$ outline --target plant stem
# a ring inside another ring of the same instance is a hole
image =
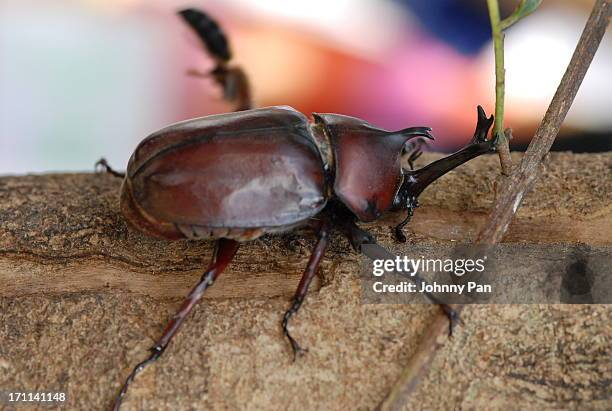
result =
[[[510,175],[512,170],[508,141],[503,131],[505,88],[504,47],[504,34],[501,27],[501,22],[499,10],[498,0],[487,0],[492,32],[494,46],[495,64],[495,78],[496,76],[495,89],[496,98],[495,107],[495,121],[493,131],[498,140],[497,147],[500,158],[500,163],[502,170],[502,174],[506,176]]]
[[[511,177],[507,179],[497,199],[489,218],[488,224],[478,233],[476,242],[483,244],[494,244],[500,242],[521,203],[524,196],[533,186],[542,168],[546,157],[554,141],[564,119],[575,97],[588,68],[603,37],[612,14],[611,0],[597,0],[565,73],[543,119],[530,144],[521,163]]]

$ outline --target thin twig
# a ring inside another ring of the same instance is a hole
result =
[[[415,390],[421,380],[427,375],[436,354],[444,345],[448,339],[448,317],[442,312],[435,317],[431,325],[427,327],[426,333],[421,339],[414,354],[410,358],[400,377],[387,397],[380,403],[376,409],[378,411],[400,411],[404,409],[411,395]],[[459,315],[465,305],[452,305],[452,307]]]
[[[507,177],[512,175],[513,171],[513,165],[510,152],[509,143],[511,139],[511,129],[508,128],[502,133],[503,137],[499,139],[496,146],[499,158],[500,159],[501,171],[502,176]]]
[[[528,192],[536,180],[561,125],[573,101],[608,25],[611,11],[609,0],[597,0],[566,71],[543,119],[517,171],[508,180],[508,184],[501,188],[501,192],[495,204],[487,226],[477,236],[476,243],[493,244],[500,242],[512,218],[520,206],[524,194]],[[410,397],[422,379],[426,376],[436,354],[446,341],[446,316],[441,313],[435,318],[431,328],[419,344],[402,375],[389,394],[377,408],[382,411],[399,410],[404,409]],[[462,305],[454,308],[461,311]]]

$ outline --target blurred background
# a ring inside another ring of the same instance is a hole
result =
[[[308,115],[312,112],[333,112],[357,116],[383,128],[396,129],[420,125],[432,126],[437,139],[432,149],[449,152],[465,144],[474,131],[477,104],[483,105],[488,113],[494,111],[494,67],[486,0],[318,0],[298,1],[276,0],[219,0],[186,2],[171,0],[1,0],[0,5],[0,174],[80,170],[92,171],[94,162],[103,156],[117,169],[123,169],[136,144],[149,133],[176,121],[230,110],[213,81],[186,75],[188,69],[211,70],[213,64],[190,29],[174,14],[180,8],[198,6],[216,18],[229,35],[235,64],[240,64],[250,77],[256,106],[290,105]],[[507,31],[506,39],[506,126],[514,129],[513,149],[524,148],[538,125],[566,67],[594,0],[545,0],[539,10]],[[554,149],[580,152],[612,150],[612,41],[608,32],[571,109]],[[519,1],[501,1],[503,16],[509,14]]]

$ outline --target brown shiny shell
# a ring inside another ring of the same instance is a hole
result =
[[[127,218],[137,227],[148,233],[171,238],[175,233],[170,233],[170,225],[185,236],[191,238],[190,233],[224,233],[230,238],[239,238],[242,231],[251,233],[282,231],[300,224],[320,212],[326,203],[323,163],[310,134],[307,117],[289,107],[272,107],[199,118],[178,123],[156,132],[140,143],[130,160],[127,171],[127,182],[123,187],[131,193],[122,195],[126,203],[121,205]]]
[[[335,177],[333,189],[335,195],[362,221],[373,221],[390,209],[403,178],[400,160],[402,149],[408,139],[417,136],[408,129],[397,131],[389,131],[378,128],[358,118],[335,114],[314,114],[315,120],[324,125],[330,138],[334,153],[335,165]]]

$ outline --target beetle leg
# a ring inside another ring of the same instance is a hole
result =
[[[414,209],[410,207],[408,209],[408,213],[404,220],[395,226],[394,230],[394,234],[396,241],[401,242],[403,243],[407,241],[407,238],[403,231],[403,229],[410,221],[414,213]]]
[[[410,170],[414,170],[414,161],[419,158],[422,154],[423,152],[419,149],[415,149],[417,150],[412,151],[407,160],[407,162],[410,168]]]
[[[437,303],[446,315],[449,322],[449,337],[453,335],[453,331],[457,324],[463,324],[463,322],[458,311],[454,309],[449,305],[445,304]]]
[[[167,347],[171,340],[177,332],[188,315],[203,295],[206,289],[213,284],[216,279],[232,260],[239,246],[239,242],[229,239],[218,239],[215,244],[215,248],[211,263],[197,284],[191,291],[177,312],[172,318],[166,327],[161,337],[150,350],[151,354],[147,359],[137,365],[128,376],[115,400],[114,409],[115,411],[119,410],[122,400],[134,379],[146,366],[159,358]]]
[[[376,242],[373,236],[368,232],[360,228],[352,221],[340,221],[336,222],[336,226],[347,238],[354,250],[361,253],[362,252],[361,247],[364,244],[375,244]]]
[[[306,296],[309,287],[315,275],[329,243],[330,225],[328,221],[324,220],[322,225],[319,230],[317,243],[311,255],[304,273],[299,284],[293,299],[291,308],[284,314],[282,325],[283,333],[288,339],[292,348],[295,362],[298,354],[304,353],[305,351],[290,334],[287,327],[289,319],[299,310]]]
[[[248,110],[252,108],[250,87],[247,75],[240,67],[236,66],[229,67],[224,64],[219,64],[211,73],[211,74],[218,84],[222,87],[225,101],[236,103],[235,111],[239,111]]]
[[[191,8],[179,11],[178,13],[189,26],[193,29],[215,61],[217,66],[208,74],[220,85],[223,90],[224,99],[229,102],[236,104],[236,111],[240,111],[247,110],[252,108],[250,87],[248,78],[244,72],[240,67],[227,65],[231,58],[231,54],[227,37],[217,22],[205,13],[200,10]],[[208,76],[197,71],[193,70],[189,73],[202,77]]]
[[[195,69],[191,68],[193,69],[188,69],[186,72],[187,75],[190,76],[201,78],[207,78],[211,77],[211,74],[208,72],[204,72],[197,69]]]
[[[102,158],[96,162],[94,166],[96,170],[101,169],[106,172],[116,177],[123,178],[125,177],[125,173],[118,172],[111,168],[106,159]]]
[[[408,156],[406,160],[409,166],[410,170],[414,170],[414,163],[423,153],[423,147],[429,146],[426,139],[420,138],[409,142],[404,156]]]
[[[221,87],[223,91],[223,97],[226,101],[235,103],[236,107],[234,111],[239,111],[248,110],[252,108],[250,91],[250,87],[246,73],[238,66],[229,67],[224,64],[219,64],[216,68],[209,72],[204,72],[194,69],[188,69],[187,74],[191,76],[203,78],[208,78],[212,77]]]
[[[381,258],[390,258],[394,256],[379,245],[371,234],[357,226],[355,221],[340,215],[334,221],[335,225],[348,239],[355,250],[365,255],[374,260]],[[449,324],[449,336],[451,336],[454,329],[457,324],[463,324],[458,312],[449,305],[441,302],[438,298],[427,292],[423,292],[424,296],[430,303],[438,305],[448,318]],[[375,255],[362,251],[362,245],[367,244],[378,246],[378,251],[384,254]],[[420,284],[426,281],[416,272],[411,278],[417,285],[420,289]]]

